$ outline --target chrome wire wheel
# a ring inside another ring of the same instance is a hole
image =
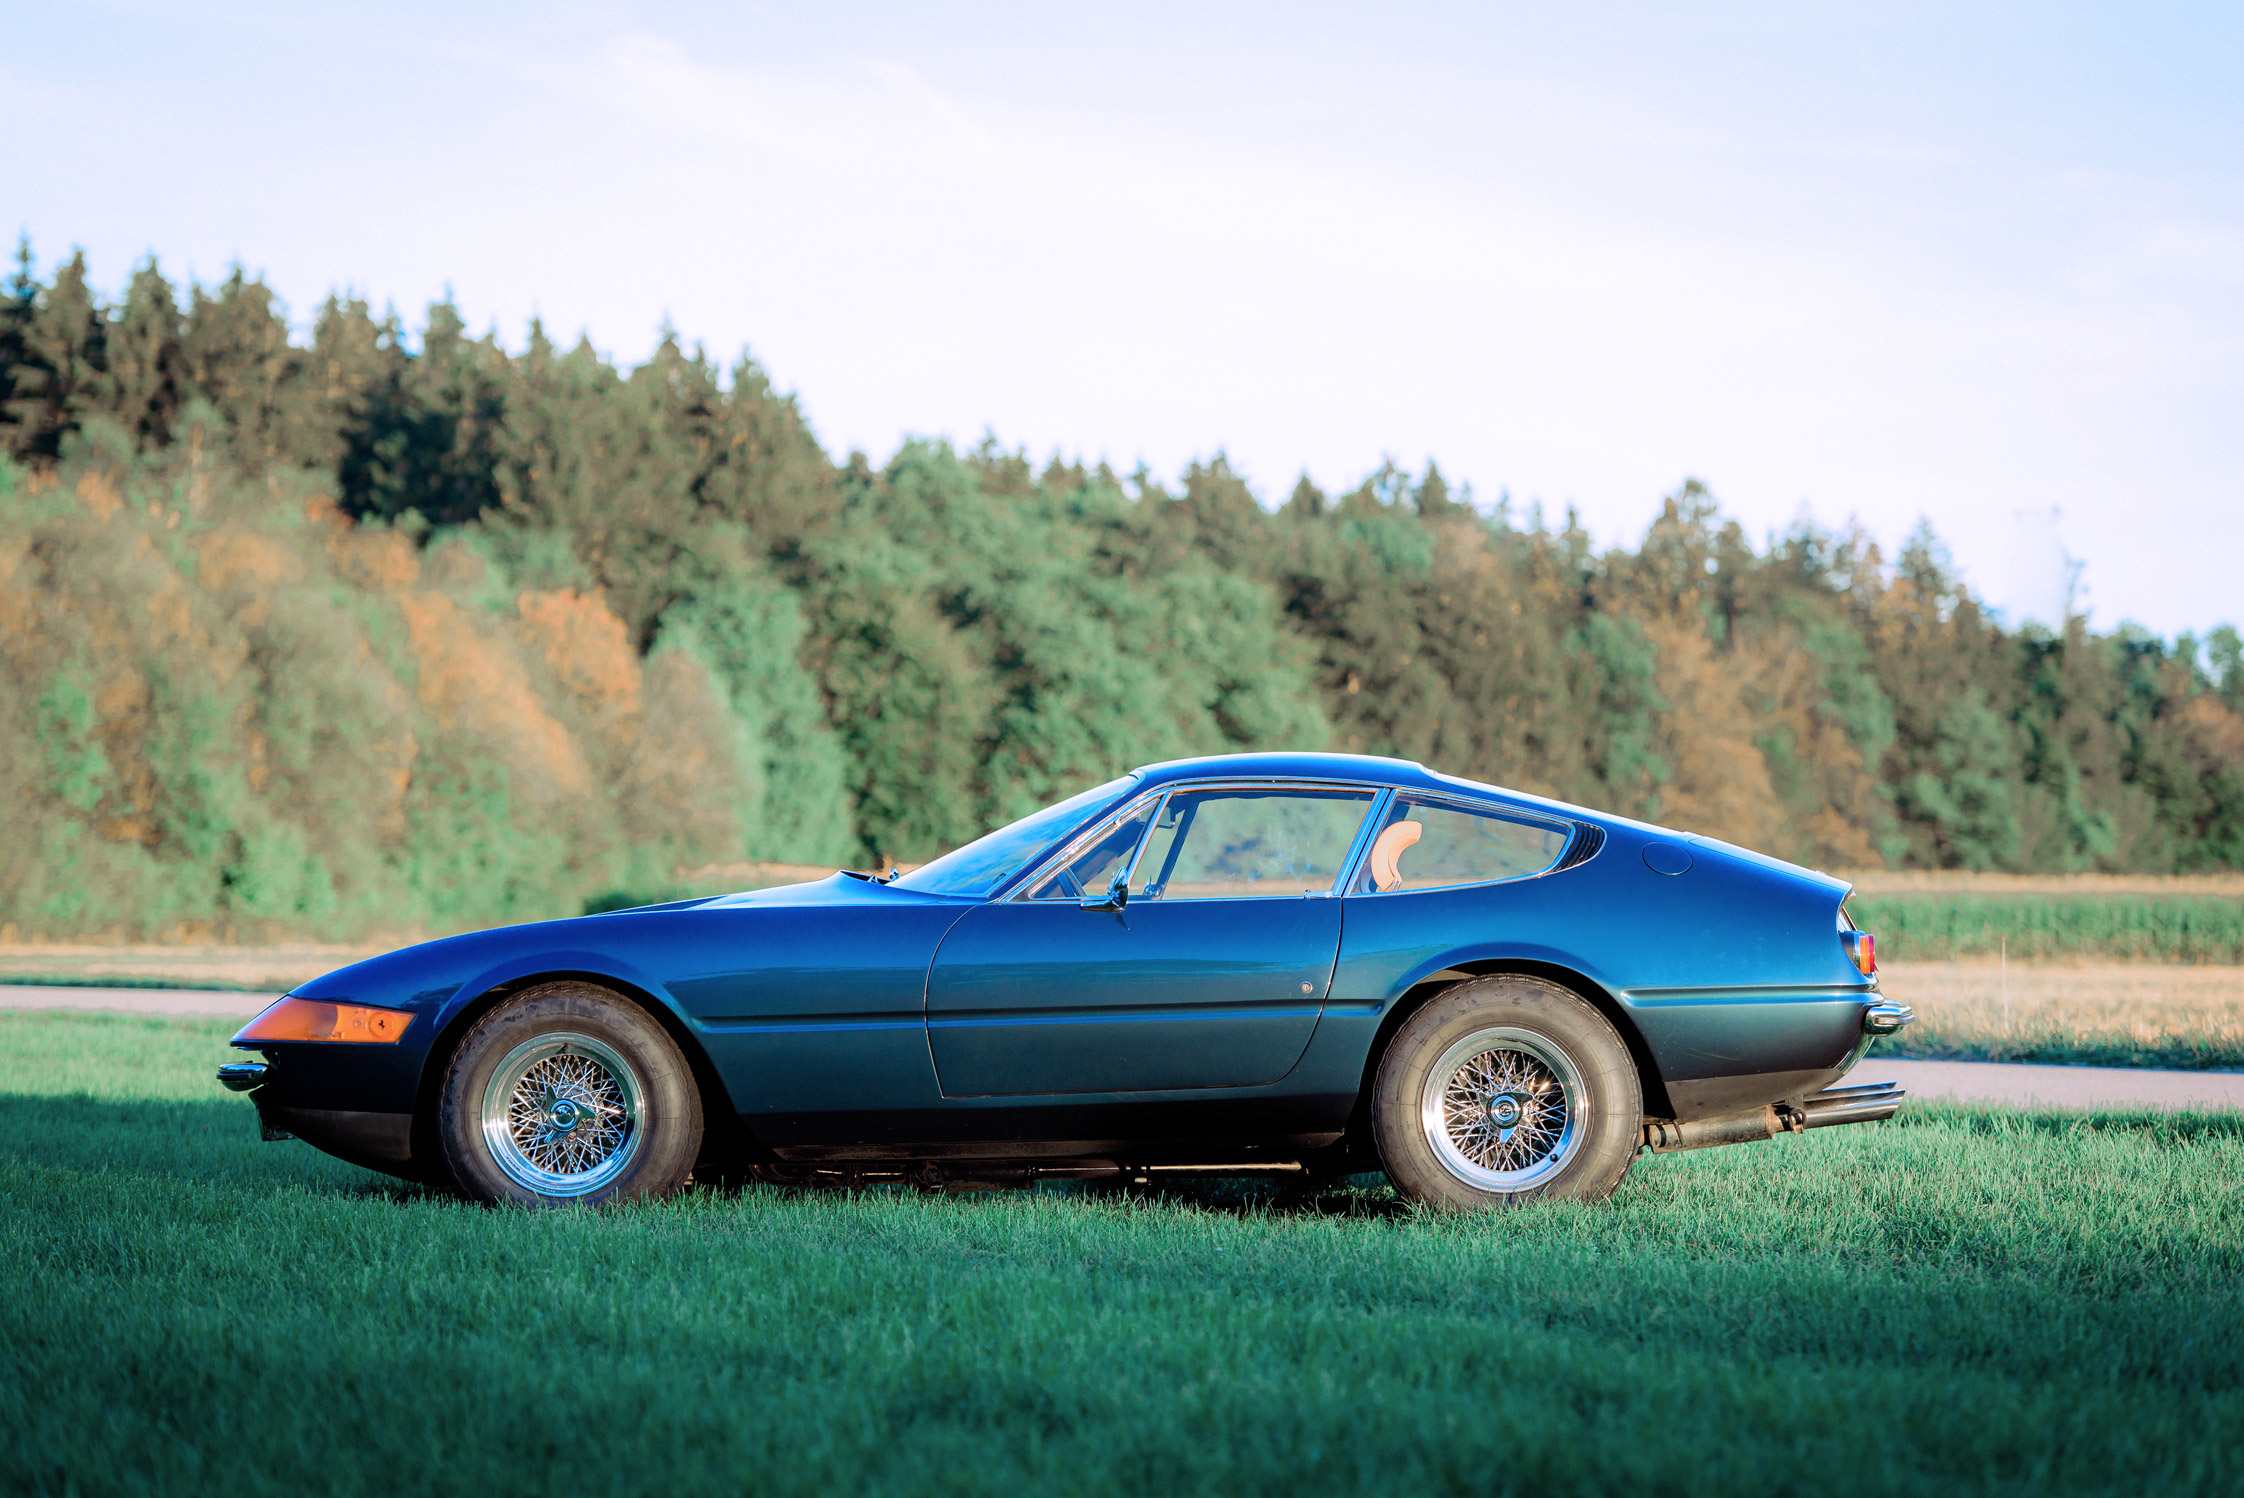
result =
[[[592,1194],[621,1176],[637,1152],[644,1131],[645,1089],[633,1068],[611,1046],[584,1034],[547,1032],[517,1046],[498,1062],[485,1088],[480,1110],[481,1132],[494,1164],[514,1183],[542,1197],[571,1198]]]
[[[1584,1089],[1579,1068],[1562,1047],[1534,1031],[1507,1026],[1481,1029],[1450,1044],[1427,1073],[1420,1101],[1421,1122],[1427,1142],[1441,1165],[1458,1180],[1481,1191],[1510,1194],[1532,1190],[1558,1175],[1578,1152],[1584,1137]]]

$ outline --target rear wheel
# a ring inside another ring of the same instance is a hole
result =
[[[1610,1022],[1591,1005],[1560,985],[1524,975],[1498,975],[1464,982],[1434,998],[1400,1029],[1380,1062],[1372,1102],[1372,1131],[1382,1162],[1399,1192],[1412,1200],[1444,1208],[1496,1206],[1534,1199],[1602,1199],[1616,1187],[1634,1159],[1641,1125],[1640,1083],[1626,1046]]]
[[[506,1001],[474,1024],[450,1063],[440,1103],[438,1130],[446,1162],[463,1190],[477,1199],[543,1205],[590,1204],[665,1196],[685,1184],[700,1147],[704,1123],[691,1069],[671,1037],[641,1009],[608,990],[583,982],[540,985]]]

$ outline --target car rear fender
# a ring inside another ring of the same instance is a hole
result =
[[[1378,1066],[1392,1038],[1414,1013],[1442,992],[1470,978],[1503,973],[1516,973],[1542,978],[1572,991],[1592,1005],[1612,1023],[1629,1050],[1639,1078],[1642,1106],[1646,1116],[1669,1116],[1669,1101],[1659,1067],[1644,1037],[1627,1008],[1598,983],[1578,971],[1556,963],[1518,958],[1492,958],[1461,961],[1421,978],[1387,1011],[1368,1053],[1359,1097],[1358,1112],[1366,1107]]]

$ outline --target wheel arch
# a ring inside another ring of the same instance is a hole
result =
[[[451,1060],[475,1022],[517,994],[548,983],[577,982],[604,989],[640,1008],[668,1034],[687,1061],[703,1106],[702,1161],[722,1164],[734,1159],[763,1160],[770,1156],[744,1126],[704,1046],[674,1010],[639,985],[609,973],[579,969],[560,969],[507,978],[454,1008],[429,1048],[416,1093],[412,1120],[411,1149],[415,1163],[441,1161],[442,1153],[436,1134],[437,1105]]]
[[[1423,977],[1389,1008],[1369,1048],[1350,1130],[1356,1129],[1358,1117],[1368,1123],[1368,1104],[1379,1065],[1395,1035],[1411,1017],[1442,992],[1474,978],[1502,974],[1518,974],[1540,978],[1572,991],[1599,1011],[1614,1027],[1627,1047],[1638,1076],[1643,1115],[1648,1118],[1673,1117],[1672,1107],[1658,1063],[1629,1011],[1610,992],[1580,972],[1559,964],[1526,959],[1500,958],[1460,962]]]

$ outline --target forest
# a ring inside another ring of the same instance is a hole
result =
[[[794,400],[747,356],[727,368],[672,335],[635,369],[532,330],[516,350],[436,304],[416,329],[347,295],[330,296],[304,328],[254,276],[178,287],[150,260],[115,297],[92,287],[82,255],[41,277],[27,243],[0,300],[0,769],[9,856],[0,867],[0,939],[324,937],[442,930],[573,913],[615,891],[671,889],[692,870],[747,860],[870,866],[919,860],[1131,765],[1189,754],[1272,747],[1370,752],[1717,836],[1821,868],[2175,872],[2244,868],[2244,639],[2004,626],[1961,585],[1930,524],[1890,557],[1858,530],[1748,535],[1696,481],[1666,497],[1639,546],[1600,550],[1577,523],[1456,489],[1433,461],[1261,502],[1218,452],[1172,476],[916,439],[883,458],[825,450]]]

